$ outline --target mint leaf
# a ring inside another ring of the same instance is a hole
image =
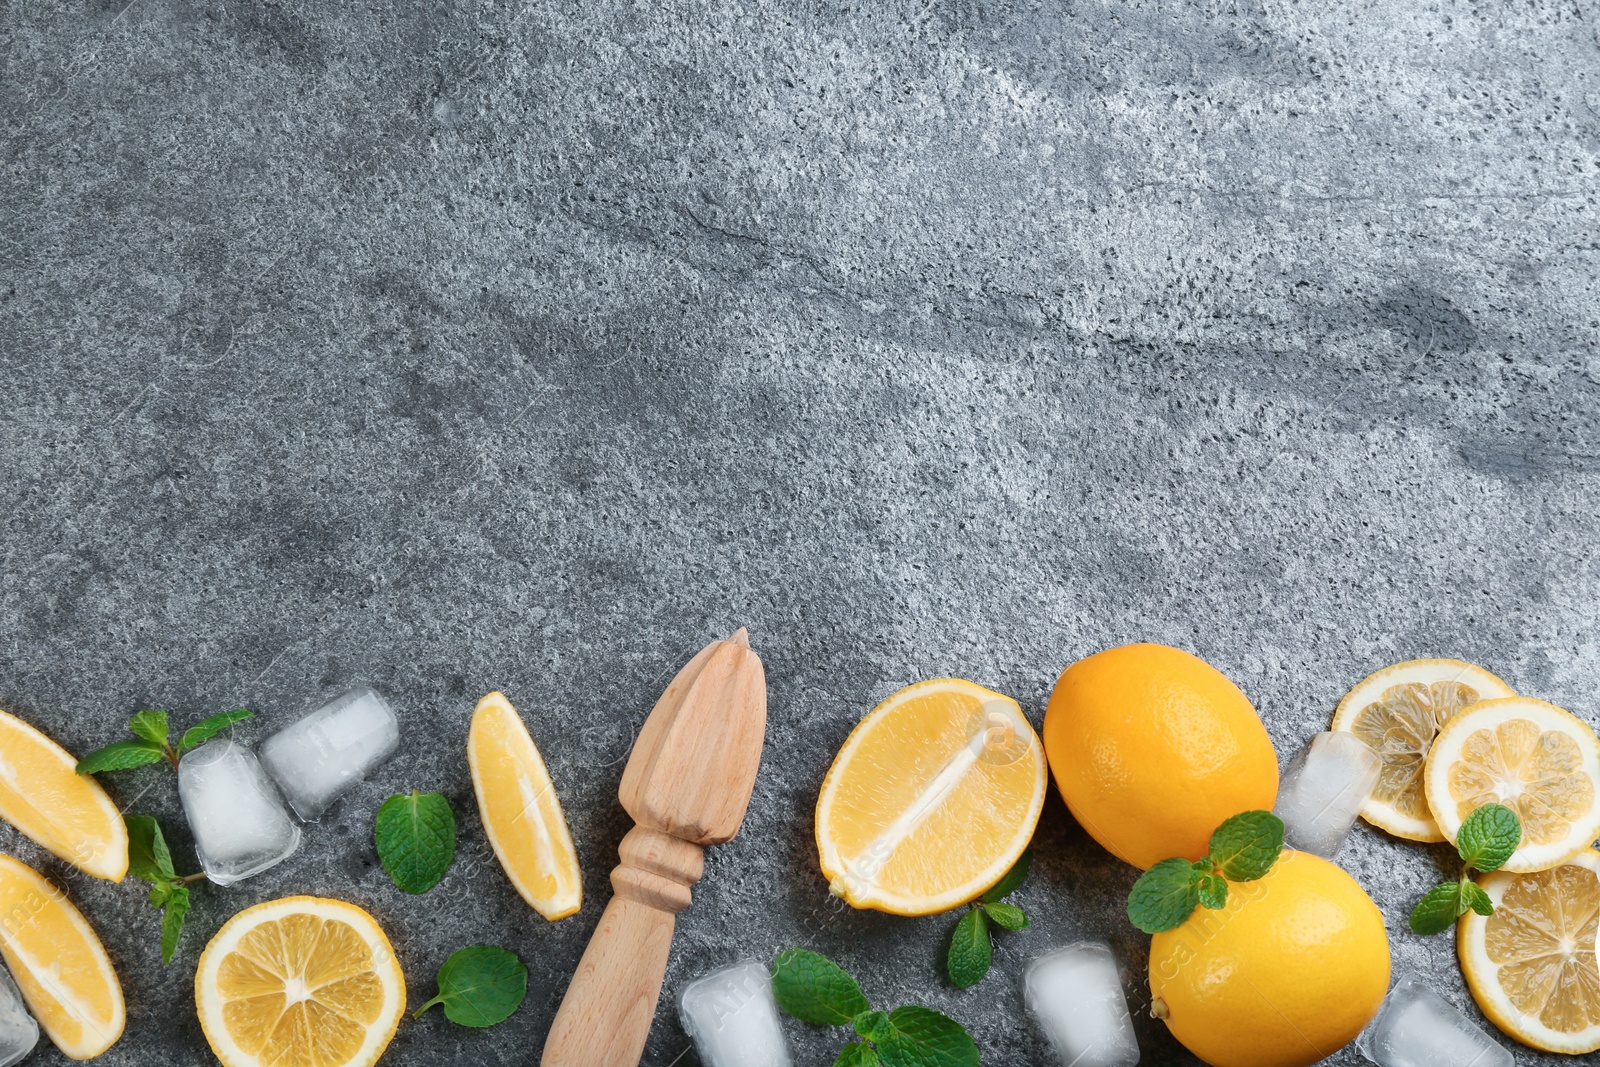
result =
[[[1014,905],[1002,903],[986,903],[981,906],[983,911],[991,921],[1009,931],[1014,931],[1027,927],[1029,923],[1025,913],[1022,908]]]
[[[1006,874],[992,887],[979,898],[984,903],[997,902],[1017,889],[1025,881],[1031,866],[1031,848],[1024,851]]]
[[[469,946],[453,952],[438,972],[438,994],[415,1011],[414,1017],[419,1017],[436,1004],[442,1004],[446,1016],[457,1024],[470,1027],[488,1027],[503,1021],[513,1013],[525,998],[527,986],[527,969],[513,952],[494,946]]]
[[[115,742],[91,753],[77,763],[76,772],[80,774],[88,774],[133,768],[159,762],[165,757],[162,746],[151,741],[141,739]]]
[[[1228,895],[1227,881],[1219,874],[1206,874],[1201,877],[1197,887],[1198,903],[1210,910],[1220,910],[1226,906]]]
[[[149,903],[158,908],[164,908],[172,896],[175,889],[179,888],[174,881],[162,881],[154,883],[151,887],[148,897]]]
[[[818,1025],[845,1025],[871,1007],[853,978],[835,963],[812,951],[795,948],[781,953],[775,958],[772,985],[775,999],[781,1010],[795,1018]]]
[[[1416,934],[1429,935],[1440,933],[1454,924],[1464,911],[1461,900],[1461,883],[1452,882],[1439,885],[1423,896],[1411,914],[1409,922],[1411,928]]]
[[[1483,805],[1472,811],[1464,821],[1458,833],[1457,848],[1463,863],[1484,872],[1491,872],[1502,867],[1521,844],[1522,828],[1518,815],[1508,807],[1495,803]]]
[[[161,951],[164,964],[170,964],[175,953],[178,942],[190,904],[189,891],[186,887],[169,883],[171,887],[169,896],[165,904],[162,924]]]
[[[876,1042],[878,1056],[884,1067],[979,1067],[980,1060],[978,1049],[970,1036],[960,1024],[936,1011],[921,1006],[905,1006],[894,1009],[887,1017],[892,1031]]]
[[[1209,845],[1211,862],[1230,880],[1238,882],[1258,880],[1269,872],[1283,849],[1285,827],[1281,819],[1266,811],[1247,811],[1225,820],[1212,835]]]
[[[863,1042],[852,1042],[844,1046],[831,1067],[879,1067],[880,1061],[876,1052],[869,1046]]]
[[[153,817],[141,815],[129,815],[124,818],[129,840],[129,862],[128,873],[141,880],[159,885],[175,878],[171,855],[157,820]]]
[[[889,1015],[883,1011],[869,1010],[858,1015],[851,1023],[852,1027],[858,1035],[870,1041],[879,1041],[890,1031]]]
[[[1495,910],[1494,903],[1487,893],[1474,883],[1467,881],[1463,883],[1463,900],[1471,910],[1482,916],[1488,916],[1493,914]]]
[[[130,721],[130,729],[138,737],[163,746],[168,742],[168,718],[166,710],[150,709],[137,712]]]
[[[971,908],[964,913],[954,929],[947,957],[947,971],[952,982],[958,988],[967,988],[979,982],[989,970],[992,960],[992,947],[987,918],[982,908]]]
[[[210,716],[187,730],[183,735],[177,747],[180,753],[209,740],[222,730],[236,723],[253,717],[253,712],[245,709],[236,709]]]
[[[375,841],[380,860],[396,886],[406,893],[421,894],[433,888],[442,878],[452,862],[456,845],[456,823],[448,801],[439,793],[420,793],[414,790],[410,794],[392,796],[380,806],[375,825]]]
[[[1155,864],[1137,880],[1130,893],[1127,908],[1129,918],[1133,925],[1145,933],[1154,934],[1175,928],[1188,918],[1199,902],[1198,883],[1201,876],[1189,861],[1181,858],[1171,858]]]

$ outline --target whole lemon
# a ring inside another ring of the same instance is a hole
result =
[[[1278,786],[1278,762],[1272,742],[1247,696],[1222,673],[1190,653],[1159,644],[1134,644],[1106,650],[1075,662],[1062,673],[1052,693],[1042,731],[1046,754],[1060,792],[1074,817],[1095,840],[1120,858],[1144,870],[1169,857],[1201,858],[1207,854],[1210,835],[1224,820],[1243,811],[1272,809]]]
[[[1389,986],[1391,959],[1382,913],[1353,878],[1334,864],[1310,854],[1286,851],[1266,877],[1254,882],[1230,883],[1227,906],[1217,912],[1200,907],[1179,927],[1153,936],[1149,967],[1153,1012],[1182,1044],[1211,1067],[1304,1067],[1331,1055],[1354,1039],[1376,1014]]]

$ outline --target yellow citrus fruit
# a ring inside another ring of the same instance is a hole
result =
[[[1505,1033],[1535,1049],[1568,1054],[1586,1054],[1600,1050],[1600,970],[1596,957],[1597,924],[1600,920],[1600,853],[1588,848],[1566,864],[1546,871],[1522,874],[1500,871],[1481,877],[1479,884],[1496,906],[1489,917],[1469,911],[1457,928],[1457,951],[1467,985],[1486,1016]]]
[[[945,911],[976,898],[1002,878],[1025,850],[1038,822],[1047,786],[1046,762],[1040,740],[1014,700],[962,679],[936,679],[915,684],[893,694],[862,719],[841,748],[821,787],[815,817],[820,863],[832,892],[854,906],[902,915],[923,915]]]
[[[1134,644],[1106,650],[1075,662],[1062,673],[1051,696],[1043,727],[1044,744],[1057,785],[1073,816],[1094,839],[1118,857],[1144,870],[1173,856],[1197,860],[1207,854],[1211,834],[1226,819],[1245,810],[1272,810],[1278,786],[1278,761],[1272,742],[1247,696],[1222,673],[1188,652],[1157,644]]]
[[[1376,1014],[1387,992],[1392,964],[1382,913],[1352,877],[1335,865],[1311,854],[1285,851],[1268,875],[1256,882],[1230,883],[1227,905],[1216,912],[1200,907],[1178,928],[1153,935],[1149,966],[1153,1015],[1164,1020],[1176,1039],[1211,1067],[1304,1067],[1334,1054],[1355,1038]]]
[[[116,972],[93,929],[61,891],[28,866],[8,856],[0,855],[0,950],[30,1011],[54,1044],[71,1059],[89,1059],[106,1051],[123,1034],[125,1007]]]
[[[545,763],[516,710],[502,694],[494,691],[478,702],[469,731],[468,758],[483,827],[502,866],[521,896],[548,921],[576,914],[582,903],[581,874],[573,842]]]
[[[353,903],[298,895],[262,903],[241,911],[222,926],[201,954],[195,978],[195,1000],[202,1028],[213,1052],[225,1067],[370,1067],[388,1045],[405,1010],[406,988],[402,972],[385,932],[371,915]]]
[[[1451,659],[1420,659],[1397,663],[1372,674],[1350,690],[1337,707],[1329,729],[1354,733],[1377,752],[1383,764],[1379,779],[1361,813],[1366,821],[1401,838],[1430,843],[1445,840],[1427,803],[1422,778],[1424,762],[1442,725],[1467,706],[1481,700],[1515,696],[1514,691],[1498,677],[1472,663]]]
[[[128,867],[128,839],[121,813],[93,776],[76,774],[77,760],[44,734],[14,716],[0,710],[0,817],[56,856],[94,876],[119,883]]]
[[[1600,742],[1590,727],[1568,711],[1534,698],[1514,697],[1474,703],[1446,723],[1433,745],[1424,768],[1426,798],[1444,836],[1454,844],[1463,821],[1477,807],[1494,801],[1518,813],[1523,829],[1521,844],[1501,869],[1513,873],[1528,873],[1560,866],[1590,846],[1600,834],[1600,808],[1595,789],[1600,779]]]

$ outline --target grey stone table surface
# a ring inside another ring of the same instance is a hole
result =
[[[803,944],[842,960],[878,1003],[927,1002],[967,1023],[990,1065],[1045,1063],[1016,986],[1025,959],[1072,938],[1109,938],[1138,1007],[1146,947],[1121,910],[1134,873],[1095,847],[1052,796],[1039,829],[1035,874],[1020,895],[1033,926],[1000,939],[995,973],[966,993],[940,979],[949,918],[901,919],[831,906],[809,834],[818,783],[853,722],[898,686],[958,674],[1014,694],[1037,723],[1055,675],[1077,656],[1132,639],[1164,641],[1204,655],[1251,694],[1285,760],[1367,671],[1411,655],[1460,655],[1600,722],[1600,348],[1600,48],[1596,3],[1243,0],[1225,3],[723,0],[359,4],[256,0],[12,0],[0,5],[0,491],[0,703],[80,753],[118,737],[133,710],[160,705],[184,721],[241,704],[260,713],[239,734],[256,742],[325,692],[364,679],[391,694],[409,731],[402,753],[313,827],[291,861],[237,887],[200,890],[177,960],[163,968],[144,894],[67,871],[7,828],[0,844],[58,879],[102,932],[125,983],[130,1022],[104,1064],[213,1063],[192,1011],[192,968],[205,939],[242,906],[290,893],[334,894],[368,906],[394,938],[417,1004],[449,951],[471,942],[507,945],[530,965],[530,996],[511,1022],[474,1032],[434,1015],[401,1026],[389,1063],[531,1063],[600,908],[625,822],[614,793],[632,737],[665,680],[703,642],[746,624],[768,667],[772,712],[763,768],[743,835],[713,853],[671,958],[667,998],[706,968]],[[549,925],[522,905],[487,851],[464,764],[465,727],[476,697],[498,687],[518,703],[548,759],[581,853],[588,902],[579,916]],[[1415,938],[1403,918],[1447,856],[1360,828],[1342,860],[1385,909],[1397,967],[1422,972],[1470,1013],[1449,937]],[[370,825],[382,798],[410,787],[443,791],[460,818],[461,854],[436,891],[404,897],[375,863]],[[107,777],[118,802],[161,817],[184,865],[193,859],[170,775],[154,769]],[[661,1008],[644,1062],[693,1063],[673,1010]],[[791,1024],[799,1065],[827,1064],[844,1035]],[[1140,1012],[1144,1064],[1196,1062]],[[1562,1062],[1517,1047],[1520,1064]]]

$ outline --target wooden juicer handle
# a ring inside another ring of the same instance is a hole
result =
[[[619,799],[637,825],[619,843],[620,864],[610,874],[614,892],[569,985],[544,1046],[542,1067],[638,1067],[660,995],[677,914],[691,903],[691,888],[703,874],[703,847],[728,841],[737,834],[750,801],[765,735],[766,693],[763,668],[742,628],[728,639],[707,645],[673,678],[642,727],[621,780]]]

